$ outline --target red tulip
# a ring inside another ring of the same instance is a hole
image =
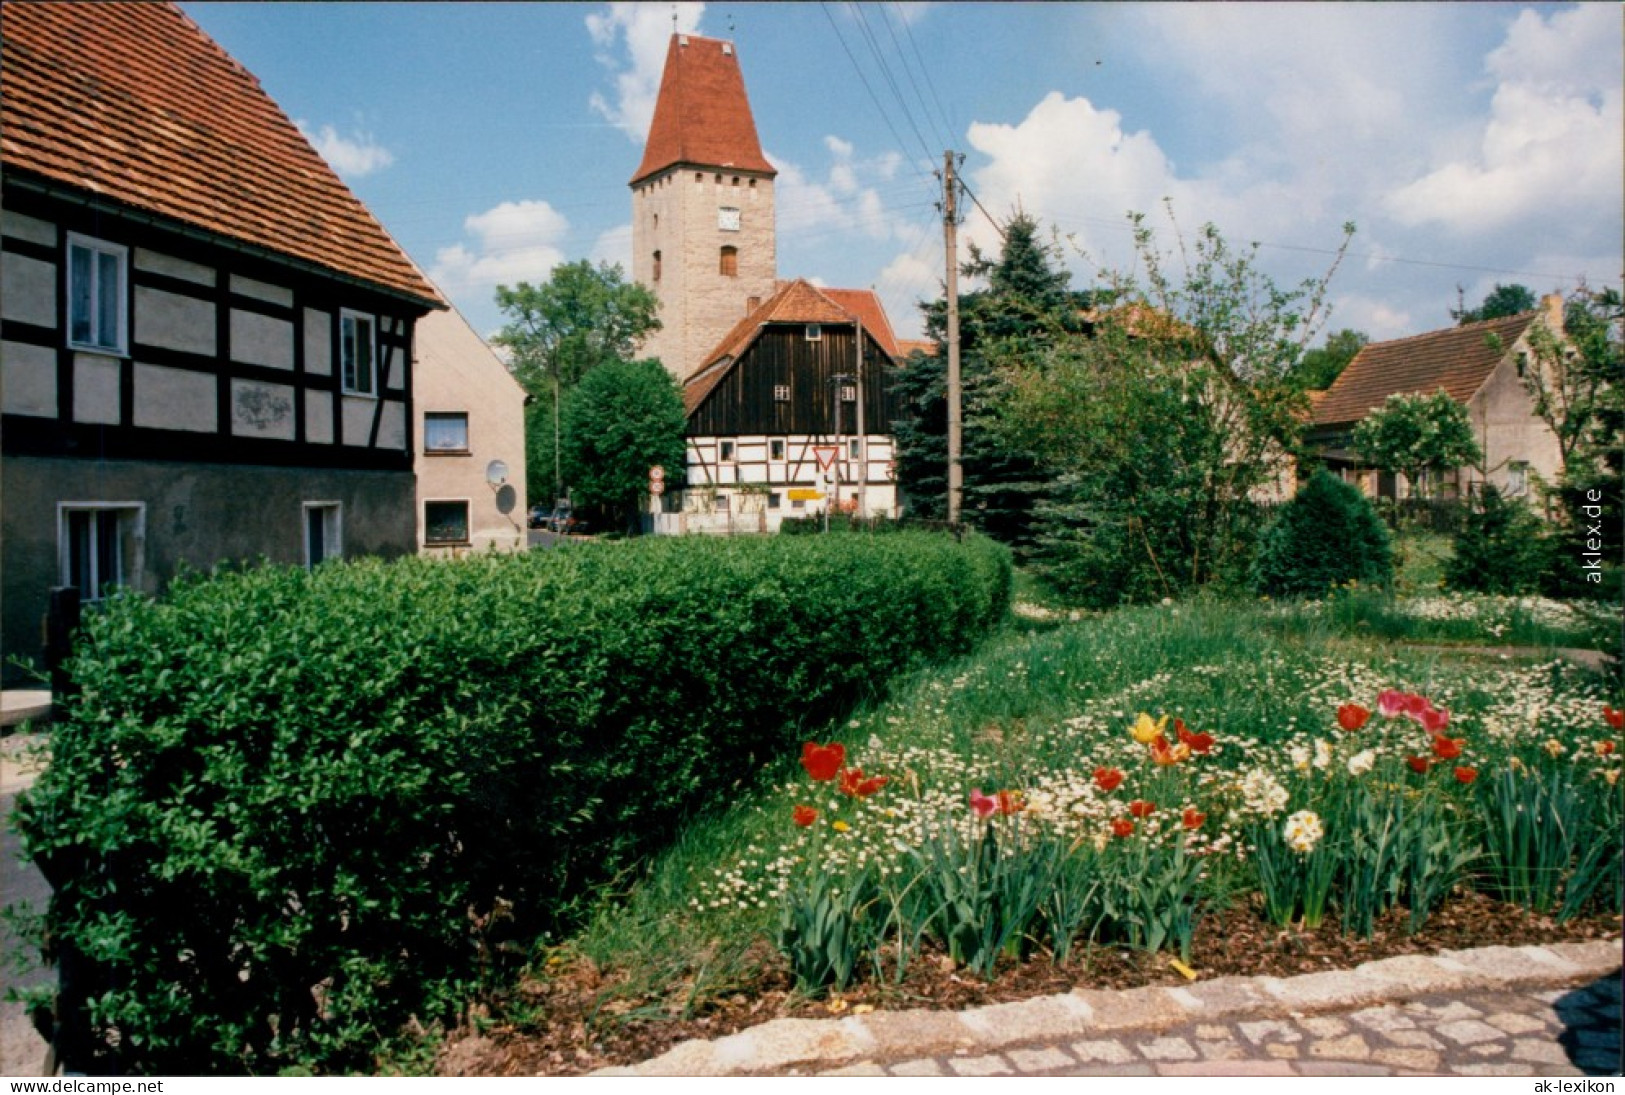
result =
[[[820,745],[809,742],[803,745],[802,765],[812,779],[820,782],[834,780],[844,764],[845,754],[844,746],[839,743]]]
[[[995,796],[998,812],[1002,815],[1012,815],[1022,810],[1025,806],[1018,791],[999,790]]]
[[[979,789],[972,789],[969,798],[970,805],[978,818],[987,818],[997,810],[997,803],[996,799],[983,795]]]
[[[1133,821],[1123,818],[1112,820],[1111,825],[1112,832],[1115,836],[1121,838],[1131,836],[1135,828]]]
[[[1432,762],[1429,758],[1422,756],[1411,756],[1406,758],[1407,765],[1415,772],[1419,774],[1425,774],[1428,770]]]
[[[1188,758],[1192,752],[1192,747],[1184,742],[1172,746],[1161,734],[1157,738],[1150,746],[1151,757],[1156,764],[1164,767],[1176,764]]]
[[[1420,714],[1420,723],[1428,733],[1436,735],[1442,734],[1449,721],[1449,715],[1448,711],[1429,708]]]
[[[1205,732],[1194,733],[1187,730],[1184,725],[1176,720],[1179,741],[1195,753],[1204,754],[1208,753],[1215,741],[1212,735]]]
[[[1207,815],[1198,811],[1193,807],[1187,807],[1182,814],[1182,824],[1186,830],[1197,830],[1204,824]]]
[[[1434,738],[1433,751],[1440,759],[1451,760],[1460,756],[1465,739],[1454,739],[1441,735]]]
[[[1610,740],[1603,740],[1595,743],[1594,748],[1596,753],[1600,756],[1607,756],[1612,754],[1616,751],[1616,746],[1614,742]]]
[[[1115,768],[1097,767],[1092,775],[1097,785],[1101,790],[1109,793],[1121,785],[1124,780],[1124,772]]]
[[[1422,714],[1432,708],[1430,701],[1418,694],[1406,693],[1402,698],[1405,713],[1411,717],[1419,719]]]
[[[840,773],[839,790],[843,793],[854,797],[863,798],[869,797],[889,782],[888,777],[880,776],[865,779],[861,768],[842,769]]]
[[[1154,803],[1148,801],[1136,799],[1129,804],[1129,811],[1134,817],[1142,819],[1148,817],[1154,812],[1156,808]]]
[[[1361,729],[1370,717],[1371,712],[1359,704],[1342,704],[1337,711],[1337,720],[1343,730],[1352,732]]]
[[[1478,773],[1476,769],[1468,767],[1456,767],[1454,770],[1454,776],[1457,781],[1463,784],[1471,784],[1477,777]]]
[[[1377,697],[1378,711],[1386,718],[1392,718],[1404,712],[1406,694],[1392,689],[1381,691]]]
[[[1606,704],[1603,709],[1605,719],[1609,726],[1616,730],[1625,729],[1625,710],[1617,710]]]
[[[810,827],[817,819],[819,815],[817,809],[804,805],[795,805],[792,817],[795,825],[803,828]]]

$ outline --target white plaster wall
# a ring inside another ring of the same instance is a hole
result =
[[[133,338],[144,344],[212,357],[216,354],[215,306],[210,302],[143,286],[136,288]]]
[[[291,308],[293,301],[293,292],[289,289],[233,274],[230,279],[230,288],[233,293],[244,296]]]
[[[427,548],[424,541],[424,501],[468,498],[470,505],[470,547],[474,550],[519,550],[526,547],[527,482],[525,472],[524,391],[496,356],[457,312],[435,312],[418,321],[414,341],[417,356],[414,369],[417,453],[416,457],[419,550],[443,553],[447,548]],[[423,451],[424,417],[427,413],[460,413],[468,415],[468,454],[429,454]],[[503,488],[494,490],[486,479],[486,469],[493,460],[501,460],[510,470]]]
[[[306,440],[313,443],[330,444],[333,440],[333,417],[331,400],[324,393],[308,392],[305,405],[305,420]]]
[[[377,399],[358,396],[343,396],[342,401],[343,427],[343,443],[348,446],[368,446]]]
[[[138,248],[133,255],[136,268],[211,287],[217,284],[217,275],[214,269],[205,265],[152,251]]]
[[[56,326],[57,280],[57,267],[53,264],[11,252],[0,253],[0,319],[51,327]]]
[[[211,374],[137,362],[134,367],[134,395],[133,424],[142,427],[212,433],[218,429],[217,380]]]
[[[1511,461],[1527,463],[1529,472],[1540,477],[1547,485],[1554,485],[1562,469],[1561,455],[1555,435],[1534,412],[1534,401],[1517,374],[1517,355],[1526,348],[1521,341],[1513,352],[1505,356],[1468,403],[1468,415],[1484,453],[1489,481],[1504,489],[1508,484]],[[1483,477],[1474,469],[1464,469],[1464,481],[1477,481]],[[1536,367],[1531,356],[1528,367]]]
[[[9,414],[56,418],[58,411],[56,352],[51,348],[11,342],[0,343],[0,389],[3,393],[3,412]]]
[[[332,340],[332,313],[313,309],[306,309],[304,313],[303,329],[305,360],[304,365],[307,373],[325,376],[331,374]]]
[[[3,229],[4,235],[46,246],[55,246],[58,238],[56,225],[40,219],[7,211],[0,210],[3,214],[0,218],[0,225]]]
[[[231,356],[234,361],[280,369],[292,369],[294,364],[293,325],[286,320],[233,308],[230,319]]]
[[[286,440],[294,440],[296,427],[294,387],[240,379],[233,379],[231,395],[232,417],[231,431],[233,435]]]
[[[76,422],[115,425],[120,421],[119,389],[120,359],[97,354],[81,354],[74,355],[73,417]]]

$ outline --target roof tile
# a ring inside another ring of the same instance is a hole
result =
[[[442,298],[250,74],[173,4],[140,2],[5,2],[0,65],[0,158],[7,172],[25,172],[438,305]]]
[[[690,35],[672,35],[661,84],[642,161],[631,181],[633,185],[652,175],[678,164],[728,168],[774,176],[776,171],[762,152],[733,42]]]

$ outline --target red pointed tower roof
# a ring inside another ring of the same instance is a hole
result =
[[[733,42],[689,35],[672,35],[659,94],[642,161],[630,182],[632,186],[676,164],[747,171],[772,176],[777,173],[762,152]]]

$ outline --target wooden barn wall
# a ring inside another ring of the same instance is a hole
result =
[[[800,327],[765,332],[688,420],[688,436],[791,435],[834,435],[836,425],[831,381],[834,376],[854,373],[853,332],[824,326],[821,340],[809,341]],[[866,334],[863,368],[864,428],[868,434],[890,434],[895,398],[890,395],[888,359]],[[846,403],[841,410],[841,434],[856,434],[856,403]],[[775,400],[775,387],[789,384],[790,400]]]

